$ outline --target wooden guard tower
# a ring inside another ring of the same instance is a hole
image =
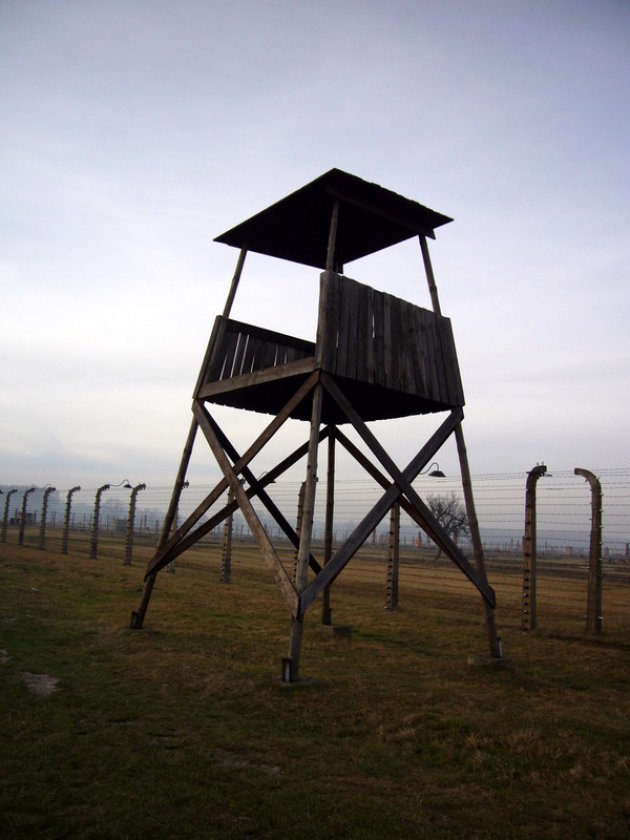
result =
[[[141,604],[132,614],[131,628],[141,629],[157,573],[239,507],[292,612],[289,652],[283,663],[283,680],[298,680],[303,618],[315,599],[323,593],[325,614],[330,586],[383,517],[398,504],[454,562],[481,593],[491,657],[502,657],[494,620],[495,596],[487,581],[462,429],[464,399],[450,320],[442,316],[426,239],[435,238],[434,229],[452,220],[400,195],[334,168],[312,182],[215,239],[241,251],[223,314],[216,318],[193,395],[191,425],[156,554],[148,565]],[[314,343],[230,319],[230,312],[248,250],[321,269],[317,333]],[[471,563],[432,515],[411,484],[453,433],[456,438],[475,561]],[[417,235],[432,301],[433,312],[364,285],[344,275],[343,265]],[[383,494],[345,542],[332,553],[335,445],[342,445],[383,488]],[[443,412],[446,418],[405,468],[397,466],[370,429],[367,422]],[[195,438],[200,428],[224,476],[180,527],[171,533]],[[237,450],[211,414],[213,403],[273,415],[269,424],[243,454]],[[258,479],[248,465],[290,417],[311,423],[307,441]],[[304,456],[307,463],[299,535],[276,506],[265,488]],[[311,551],[319,446],[328,442],[325,548],[321,561]],[[287,571],[251,504],[257,497],[297,550],[296,576]],[[350,422],[374,458],[368,458],[338,427]],[[227,505],[224,500],[226,489],[231,491]],[[218,502],[222,509],[209,515]]]

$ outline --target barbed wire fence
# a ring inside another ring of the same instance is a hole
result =
[[[0,485],[0,542],[63,553],[84,553],[96,559],[100,550],[130,565],[135,550],[144,564],[158,541],[172,492],[172,486],[133,485],[124,481],[116,485],[66,488]],[[571,471],[544,474],[538,482],[536,504],[540,610],[545,615],[545,575],[562,575],[568,580],[580,580],[580,588],[566,587],[569,607],[576,616],[584,614],[584,581],[588,573],[591,523],[591,494],[587,483]],[[473,475],[473,487],[489,574],[501,572],[501,599],[518,611],[523,591],[523,537],[525,530],[525,488],[526,472]],[[603,490],[602,562],[607,585],[604,589],[605,601],[611,599],[615,582],[630,585],[630,468],[594,469]],[[450,564],[412,520],[401,509],[399,537],[400,553],[400,584],[431,585],[438,574],[440,589],[454,594],[471,591],[467,580],[450,569]],[[336,480],[333,546],[344,541],[383,492],[370,478]],[[385,588],[390,522],[387,514],[364,544],[359,555],[362,562],[361,579],[364,585]],[[266,488],[287,521],[297,526],[300,480],[278,480]],[[425,501],[433,496],[453,497],[464,502],[460,477],[436,478],[421,476],[413,484]],[[177,520],[180,525],[206,497],[210,487],[192,483],[182,489]],[[258,500],[253,504],[273,543],[289,558],[294,550],[288,539]],[[327,481],[318,486],[313,541],[316,550],[323,547]],[[254,547],[254,540],[239,511],[233,515],[231,538],[233,545]],[[226,533],[222,522],[199,544],[218,547],[217,558]],[[227,502],[227,491],[209,512],[213,513]],[[464,552],[473,553],[464,536],[459,541]]]
[[[130,502],[134,496],[133,536],[141,545],[157,542],[172,492],[172,486],[136,485],[136,496],[132,486],[78,487],[66,488],[6,485],[0,485],[0,511],[1,541],[16,542],[21,526],[26,530],[25,544],[41,543],[41,528],[45,526],[45,545],[53,544],[63,528],[70,492],[69,539],[89,532],[94,526],[96,494],[101,490],[98,513],[100,534],[125,536],[128,530]],[[539,482],[537,492],[538,557],[585,557],[589,553],[591,498],[587,482],[567,471],[545,475]],[[500,554],[521,553],[524,529],[525,473],[473,475],[473,483],[477,512],[486,552]],[[630,536],[630,467],[594,470],[600,480],[603,493],[603,559],[628,563]],[[343,541],[383,491],[371,479],[336,480],[334,543]],[[289,522],[296,522],[300,481],[280,480],[266,489]],[[453,496],[463,501],[461,482],[457,477],[435,478],[424,476],[414,481],[414,487],[425,500],[434,496]],[[182,491],[178,513],[180,523],[198,506],[208,493],[207,485],[191,484]],[[418,547],[431,545],[430,541],[402,510],[400,526],[400,546]],[[325,480],[318,492],[315,515],[314,542],[323,541],[325,496]],[[283,541],[286,537],[259,502],[255,506],[271,538]],[[251,533],[238,511],[234,516],[233,535],[235,540],[251,540]],[[387,515],[372,534],[372,545],[387,546],[389,520]],[[222,539],[223,528],[221,524],[208,536],[209,541]],[[226,503],[227,491],[213,509]],[[43,511],[47,520],[42,523]]]

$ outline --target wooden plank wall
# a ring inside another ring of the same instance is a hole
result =
[[[314,355],[314,343],[228,319],[216,319],[224,321],[224,331],[215,328],[220,343],[212,355],[205,379],[206,383],[229,379],[233,377],[275,367]]]
[[[329,373],[350,379],[382,386],[396,391],[415,395],[450,406],[462,406],[464,401],[453,335],[449,319],[335,273],[323,272],[321,276],[316,356],[318,365]]]

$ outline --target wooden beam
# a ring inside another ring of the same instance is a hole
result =
[[[296,532],[270,497],[265,491],[262,482],[247,467],[242,470],[242,474],[249,484],[253,491],[252,495],[259,498],[268,511],[293,545],[298,548],[299,540]],[[237,462],[240,458],[238,453],[225,434],[220,428],[214,418],[210,418],[218,438],[224,449],[233,462]],[[311,553],[309,559],[309,564],[315,573],[320,572],[321,566]],[[318,440],[322,439],[323,435],[319,433]]]
[[[200,403],[195,403],[194,410],[197,421],[238,503],[240,509],[260,549],[264,559],[270,568],[294,616],[298,615],[299,600],[298,593],[270,541],[268,536],[239,480],[238,475],[225,453],[215,433],[205,408]]]
[[[170,562],[175,559],[196,543],[223,521],[228,516],[238,508],[238,503],[234,502],[225,506],[212,517],[204,522],[193,531],[180,539],[176,545],[172,546],[166,555],[152,560],[148,571],[155,574]],[[261,486],[267,486],[307,454],[308,446],[308,440],[295,450],[275,467],[268,471],[258,482]],[[320,442],[330,435],[330,428],[328,427],[320,432]],[[249,499],[255,495],[255,490],[251,487],[246,490]]]
[[[223,317],[228,318],[231,310],[237,289],[247,253],[247,247],[245,244],[240,251],[235,271],[226,302],[223,313]]]
[[[341,432],[337,430],[336,434],[339,441],[344,447],[367,472],[386,490],[392,485],[391,479],[389,479],[374,465],[369,460],[361,450]],[[402,495],[397,502],[405,511],[428,535],[432,540],[437,541],[437,535],[434,535],[429,526],[419,515],[411,503]],[[425,454],[429,451],[426,447],[421,451],[424,453],[422,458],[424,462],[419,468],[415,475],[419,474],[423,467],[431,460],[447,438],[452,432],[452,428],[444,438],[433,444],[435,448],[431,454]]]
[[[314,372],[300,387],[246,452],[234,467],[237,474],[254,458],[290,416],[295,407],[308,395],[318,380],[320,372]],[[191,529],[201,517],[218,499],[228,487],[228,481],[224,477],[177,530],[161,550],[157,552],[150,565],[163,567],[162,558],[166,556]],[[198,404],[193,401],[193,414]],[[150,574],[148,570],[144,579]]]
[[[273,367],[269,367],[248,373],[238,375],[204,384],[197,389],[197,398],[208,399],[218,395],[243,389],[262,384],[296,376],[312,373],[315,365],[315,357],[309,357]]]
[[[326,267],[326,271],[331,271],[335,270],[335,248],[337,231],[339,214],[339,199],[335,199],[333,203],[327,248]]]
[[[326,503],[323,564],[326,565],[332,558],[334,517],[335,461],[335,445],[337,430],[332,426],[328,444]],[[323,591],[321,619],[323,625],[331,625],[332,621],[330,599],[330,587],[325,587]]]
[[[463,430],[461,423],[455,428],[455,434],[462,478],[462,486],[473,548],[478,574],[484,585],[488,587],[483,546],[476,513]],[[491,657],[499,659],[503,658],[502,648],[497,632],[494,612],[495,602],[488,600],[485,596],[483,605]],[[429,252],[428,244],[425,237],[421,234],[419,239],[433,310],[436,315],[441,315],[441,309],[438,292]],[[454,360],[457,365],[455,346],[453,341]],[[463,402],[463,392],[460,396]]]
[[[329,186],[326,191],[343,202],[365,210],[402,227],[406,227],[409,231],[409,239],[415,234],[422,233],[422,235],[435,239],[435,234],[433,230],[429,228],[420,228],[416,220],[410,218],[400,213],[393,212],[390,210],[385,211],[382,207],[375,204],[364,198],[359,199],[350,192],[336,186]]]
[[[291,622],[288,657],[290,665],[290,681],[298,679],[299,671],[304,612],[300,607],[300,598],[306,587],[308,572],[308,560],[311,550],[317,477],[318,447],[323,399],[323,387],[318,383],[313,393],[309,446],[308,450],[304,504],[300,528],[300,541],[296,564],[295,585],[298,595],[298,605]]]
[[[444,531],[429,509],[411,485],[408,470],[402,473],[372,433],[331,377],[322,372],[322,384],[343,411],[361,437],[393,479],[395,486],[388,491],[382,499],[393,493],[390,507],[403,492],[432,533],[432,538],[473,583],[490,606],[494,607],[495,599],[494,592],[482,575],[473,568],[456,544]],[[373,510],[375,514],[378,507],[381,515],[372,523],[371,528],[375,527],[389,509],[388,507],[382,510],[378,504]],[[360,533],[354,532],[354,540],[359,539]],[[364,523],[367,528],[371,521],[365,519]],[[455,423],[454,431],[461,424]],[[363,538],[369,533],[370,528]]]
[[[338,575],[356,552],[368,535],[402,494],[402,490],[382,476],[376,468],[372,468],[378,481],[382,478],[387,492],[375,506],[335,555],[328,563],[302,596],[301,607],[304,612],[323,588],[331,583]],[[454,427],[460,420],[463,413],[461,409],[456,409],[451,413],[407,467],[405,473],[411,481],[421,471],[452,432]],[[349,442],[346,436],[336,427],[334,436],[345,446]],[[371,467],[369,460],[364,461]]]
[[[157,550],[159,552],[168,541],[170,531],[175,520],[179,500],[185,481],[187,471],[193,449],[198,425],[193,416],[189,430],[167,511],[165,517]],[[145,575],[143,592],[139,606],[137,611],[132,612],[131,629],[141,629],[143,624],[155,581],[155,571],[151,567],[150,560]]]

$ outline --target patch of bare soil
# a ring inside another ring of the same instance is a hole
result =
[[[46,674],[35,674],[28,672],[22,672],[21,677],[28,690],[32,693],[42,697],[48,697],[56,690],[60,678],[52,677]]]

